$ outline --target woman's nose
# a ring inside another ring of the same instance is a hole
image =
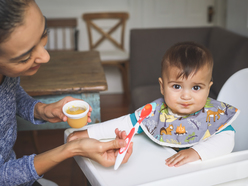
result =
[[[40,48],[37,48],[35,59],[35,63],[46,63],[50,60],[50,56],[47,50],[42,46],[37,46]]]

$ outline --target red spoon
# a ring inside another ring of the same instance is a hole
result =
[[[152,106],[151,104],[147,104],[147,106],[146,104],[142,110],[141,109],[141,114],[139,119],[137,123],[135,125],[131,130],[129,134],[128,135],[125,140],[127,144],[126,147],[124,147],[120,149],[118,154],[116,160],[114,168],[114,170],[117,170],[121,163],[122,163],[123,159],[124,158],[128,148],[129,148],[129,146],[132,141],[133,137],[136,131],[137,133],[139,126],[139,125],[152,111]]]

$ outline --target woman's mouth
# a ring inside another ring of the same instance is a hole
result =
[[[40,64],[36,66],[30,68],[29,70],[37,70],[41,65]]]

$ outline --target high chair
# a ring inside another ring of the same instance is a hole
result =
[[[165,165],[165,159],[176,153],[173,149],[160,146],[154,143],[144,134],[135,135],[133,139],[134,146],[133,148],[133,152],[127,163],[120,166],[118,170],[114,170],[113,166],[108,168],[106,168],[87,158],[78,156],[74,157],[76,161],[87,178],[92,185],[103,185],[112,186],[116,185],[120,186],[131,185],[135,185],[152,186],[156,185],[191,186],[211,186],[209,185],[221,186],[248,185],[248,173],[247,169],[248,165],[248,137],[247,133],[248,129],[248,120],[247,122],[248,111],[247,107],[248,103],[247,95],[248,89],[247,83],[248,77],[248,67],[235,73],[226,81],[219,94],[218,100],[225,102],[238,108],[241,112],[237,119],[232,124],[232,125],[236,131],[236,142],[234,150],[232,153],[205,161],[198,161],[186,164],[179,167],[169,167]],[[74,129],[67,129],[65,132],[65,141],[69,134],[76,130]],[[89,125],[84,128],[87,129]]]
[[[122,77],[123,88],[125,96],[129,97],[128,82],[128,72],[129,54],[125,51],[124,46],[124,40],[125,34],[126,22],[129,17],[129,14],[125,12],[105,12],[101,13],[86,13],[81,16],[86,23],[88,33],[89,47],[90,50],[98,50],[100,53],[100,57],[103,65],[109,66],[113,66],[117,67],[121,71]]]
[[[248,88],[247,84],[248,76],[248,67],[237,72],[230,77],[225,83],[221,89],[217,99],[221,101],[225,102],[237,108],[241,111],[239,116],[237,118],[232,124],[232,125],[236,132],[235,139],[235,143],[234,152],[239,151],[248,150],[248,134],[247,136],[248,128],[248,108],[247,110],[248,102],[247,96]]]

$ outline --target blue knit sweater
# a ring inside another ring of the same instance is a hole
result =
[[[17,127],[16,114],[23,118],[33,123],[38,124],[42,123],[42,121],[34,119],[34,106],[38,101],[29,96],[22,88],[20,85],[20,77],[15,78],[5,77],[4,81],[0,86],[0,148],[0,186],[21,185],[31,185],[36,180],[40,178],[37,174],[35,169],[33,159],[34,161],[35,154],[17,159],[15,153],[13,149],[17,136]]]

